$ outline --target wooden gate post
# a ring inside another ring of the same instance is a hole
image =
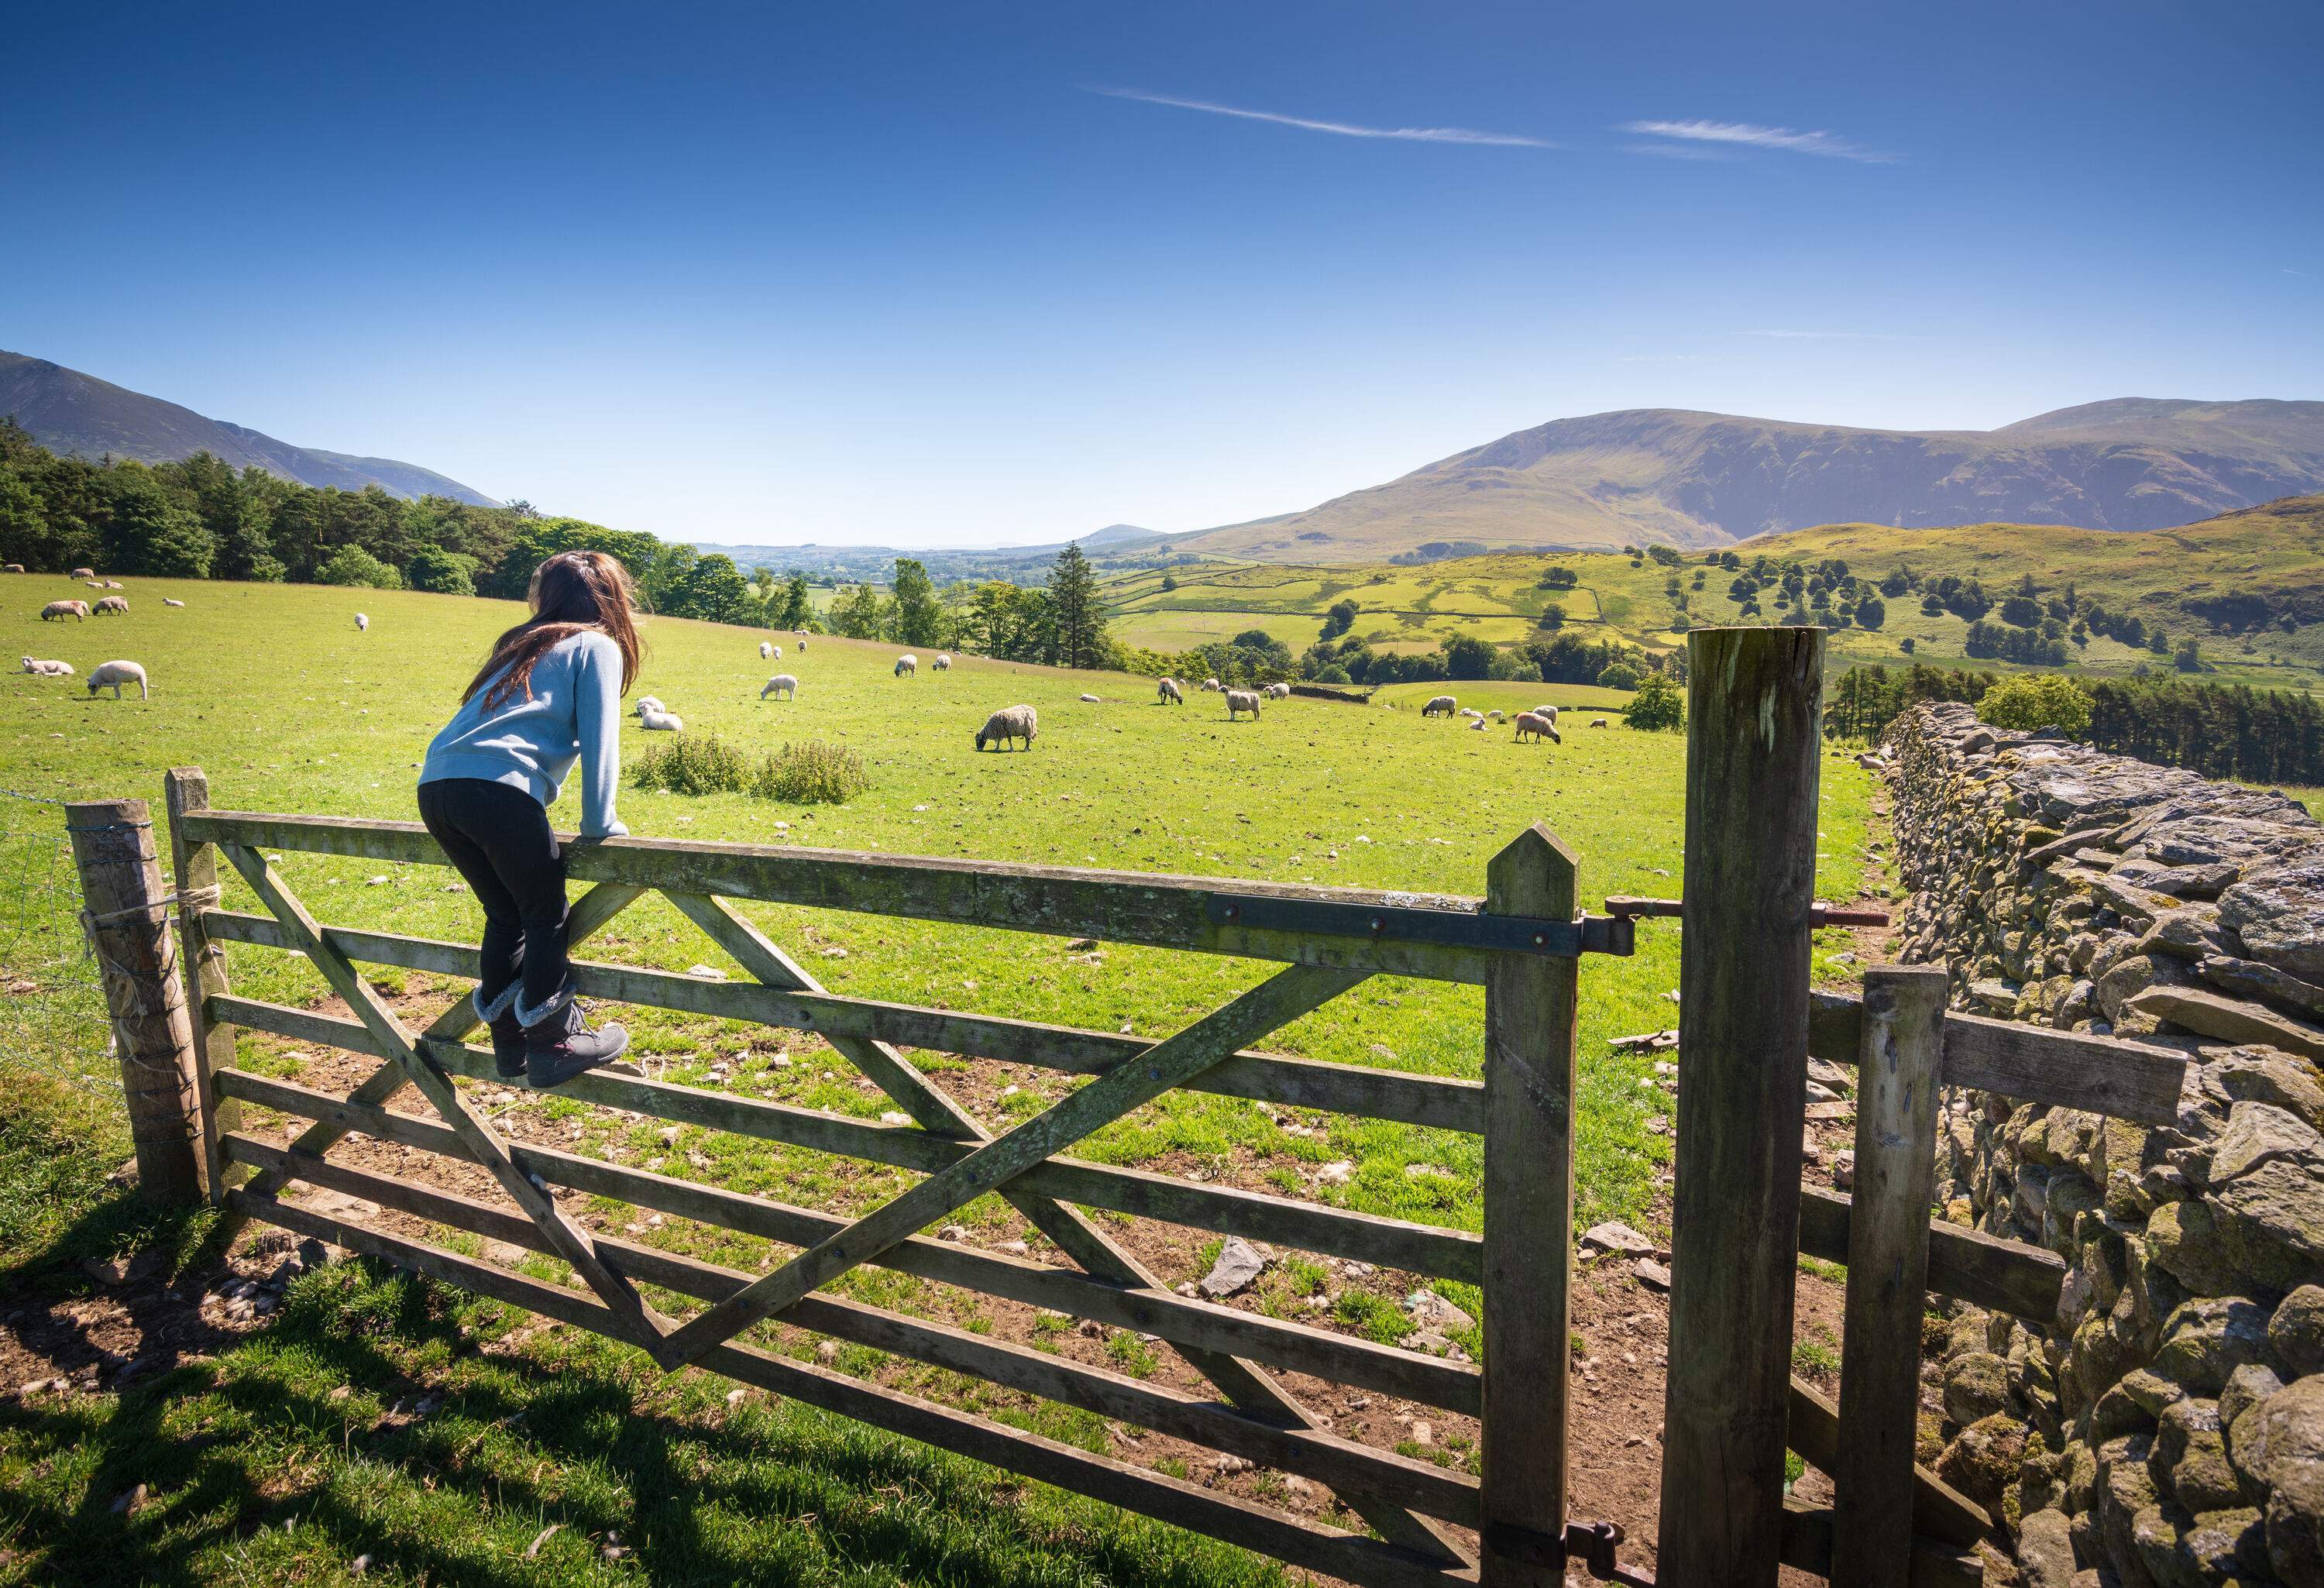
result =
[[[217,1094],[214,1075],[235,1065],[236,1039],[233,1026],[211,1022],[204,1001],[230,993],[222,946],[210,941],[200,912],[216,900],[218,886],[217,852],[214,845],[189,842],[182,836],[183,816],[209,809],[208,778],[200,768],[179,768],[165,774],[165,803],[171,834],[172,870],[178,891],[180,938],[187,992],[204,1177],[212,1202],[223,1206],[228,1187],[248,1177],[247,1168],[226,1162],[219,1149],[220,1137],[241,1127],[240,1102]]]
[[[197,1201],[201,1196],[190,1029],[168,915],[169,894],[162,882],[147,802],[131,800],[67,803],[67,824],[79,874],[85,933],[97,960],[123,1081],[142,1196],[149,1202],[166,1205]]]
[[[1941,965],[1871,967],[1865,974],[1859,1043],[1855,1159],[1843,1333],[1831,1579],[1850,1588],[1904,1588],[1911,1565],[1922,1317],[1925,1304],[1930,1208],[1933,1187],[1937,1103],[1949,974]]]
[[[1824,635],[1818,628],[1696,629],[1691,635],[1680,1032],[1681,1075],[1674,1161],[1674,1252],[1657,1576],[1692,1588],[1771,1588],[1777,1579],[1796,1265],[1821,749],[1820,725]]]
[[[1565,1522],[1573,1171],[1572,1140],[1578,1004],[1578,959],[1498,955],[1486,980],[1481,1462],[1480,1588],[1559,1588],[1566,1574],[1549,1541],[1562,1542]],[[1578,886],[1575,858],[1545,826],[1536,823],[1499,853],[1488,866],[1487,912],[1557,920],[1573,918]]]

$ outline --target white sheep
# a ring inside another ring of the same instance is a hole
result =
[[[70,570],[69,577],[75,579],[87,581],[95,579],[96,576],[92,568],[79,567]]]
[[[1184,705],[1184,697],[1182,689],[1176,680],[1167,676],[1160,679],[1157,685],[1157,698],[1160,703]]]
[[[647,731],[658,731],[677,732],[682,731],[684,725],[680,717],[664,711],[656,710],[641,712],[641,727]]]
[[[776,653],[775,648],[770,642],[762,641],[759,647],[759,652],[762,660],[772,659]]]
[[[21,670],[24,673],[46,677],[71,677],[76,671],[70,664],[61,660],[37,659],[25,655]]]
[[[1092,693],[1084,693],[1078,697],[1082,703],[1101,703],[1101,697]]]
[[[108,579],[104,582],[104,587],[115,590],[126,588],[121,581]]]
[[[1490,721],[1498,723],[1504,719],[1504,711],[1499,708],[1493,708],[1487,715]]]
[[[899,657],[894,664],[893,676],[899,677],[909,675],[916,675],[918,664],[917,656],[908,653]]]
[[[355,625],[358,632],[367,632],[369,622],[368,615],[358,611],[354,616]]]
[[[89,608],[85,601],[76,598],[51,602],[45,605],[40,614],[42,621],[59,620],[70,616],[78,621],[86,620],[89,614]]]
[[[1277,682],[1267,687],[1265,693],[1269,698],[1286,699],[1291,697],[1291,686],[1286,682]]]
[[[1483,731],[1489,725],[1486,718],[1480,715],[1470,725],[1474,731]]]
[[[1484,720],[1484,713],[1477,708],[1463,707],[1460,709],[1459,715],[1463,717],[1480,721]]]
[[[1456,698],[1450,695],[1442,695],[1433,697],[1425,704],[1422,713],[1424,718],[1441,716],[1450,718],[1456,715],[1458,709]]]
[[[1231,722],[1236,720],[1238,714],[1246,711],[1256,720],[1259,720],[1262,696],[1253,691],[1229,689],[1224,692]]]
[[[975,735],[976,749],[982,752],[990,744],[1008,744],[1020,739],[1028,752],[1038,732],[1038,713],[1030,705],[1019,705],[993,713]]]
[[[1553,705],[1538,706],[1531,709],[1533,714],[1543,717],[1554,725],[1558,720],[1560,708]]]
[[[933,668],[936,671],[949,670],[953,664],[951,657],[945,653],[938,653],[934,660]]]
[[[1529,732],[1536,740],[1545,737],[1553,742],[1562,743],[1562,739],[1553,723],[1535,713],[1527,712],[1519,714],[1515,719],[1516,737],[1517,742],[1523,742]]]
[[[163,602],[164,606],[181,608],[187,604],[181,599],[164,597]]]
[[[1209,677],[1204,679],[1200,688],[1203,692],[1219,692],[1224,688],[1216,677]]]
[[[779,698],[794,698],[798,681],[795,676],[786,673],[773,676],[762,688],[760,698],[763,700],[771,693]]]
[[[129,660],[112,660],[101,664],[93,669],[86,680],[89,696],[93,698],[101,688],[110,687],[116,700],[120,699],[123,686],[133,681],[139,686],[142,699],[150,698],[145,669],[138,663]]]
[[[125,597],[118,596],[106,596],[100,598],[96,604],[93,610],[95,615],[126,615],[130,609]]]
[[[23,564],[12,562],[0,566],[0,573],[10,574],[23,574],[26,570]]]
[[[1588,725],[1592,728],[1605,728],[1609,725],[1607,717],[1594,717]]]

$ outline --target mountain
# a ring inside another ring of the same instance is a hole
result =
[[[936,580],[996,578],[1037,583],[1067,543],[1079,545],[1093,562],[1104,567],[1133,566],[1185,538],[1119,522],[1067,541],[1007,547],[918,548],[866,545],[695,543],[699,553],[725,555],[745,570],[762,565],[781,573],[794,570],[842,582],[887,580],[898,558],[919,559]]]
[[[2010,521],[2126,531],[2168,528],[2284,496],[2324,490],[2324,402],[2124,399],[2056,411],[1990,431],[1895,431],[1817,425],[1675,410],[1628,411],[1564,420],[1521,431],[1300,512],[1213,529],[1172,540],[1172,549],[1283,561],[1430,560],[1490,549],[1609,547],[1650,541],[1698,549],[1835,522],[1921,527]]]
[[[399,497],[440,495],[481,507],[499,503],[456,480],[409,463],[298,447],[245,427],[204,417],[182,406],[120,387],[42,359],[0,351],[0,415],[12,415],[42,444],[55,452],[94,458],[107,454],[153,463],[178,460],[205,449],[236,467],[254,466],[310,486],[357,491],[375,484]]]

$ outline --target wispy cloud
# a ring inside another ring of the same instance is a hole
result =
[[[1733,145],[1836,158],[1868,163],[1891,163],[1899,156],[1867,147],[1825,131],[1803,131],[1750,124],[1697,120],[1648,120],[1626,123],[1619,131],[1694,144]]]
[[[1539,138],[1457,127],[1379,127],[1301,117],[1126,88],[1090,88],[1085,91],[1118,98],[1271,124],[1348,137],[1437,143],[1549,149],[1558,145]]]
[[[2282,267],[2284,273],[2299,277],[2307,277],[2310,272],[2291,267]]]

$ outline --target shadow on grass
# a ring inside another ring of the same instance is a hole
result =
[[[1278,1570],[1256,1557],[781,1399],[755,1396],[730,1408],[727,1380],[691,1371],[666,1379],[634,1351],[568,1329],[534,1327],[520,1344],[503,1337],[537,1319],[362,1260],[309,1275],[292,1285],[275,1323],[208,1361],[188,1363],[114,1396],[35,1397],[0,1404],[0,1581],[101,1583],[343,1580],[364,1556],[364,1581],[420,1583],[713,1583],[1237,1588],[1282,1581]],[[115,1504],[142,1483],[146,1495],[126,1512]]]

